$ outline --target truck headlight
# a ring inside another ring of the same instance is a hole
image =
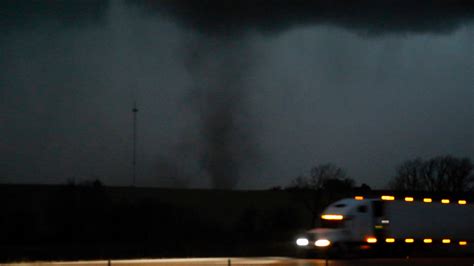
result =
[[[315,246],[320,247],[326,247],[330,245],[332,243],[329,240],[325,239],[319,239],[315,242]]]
[[[306,246],[310,243],[309,242],[307,238],[299,238],[296,240],[296,244],[299,246]]]

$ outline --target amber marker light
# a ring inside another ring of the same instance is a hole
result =
[[[459,245],[463,246],[467,245],[467,241],[459,241]]]
[[[388,243],[394,243],[395,241],[395,239],[393,238],[386,238],[385,242]]]
[[[343,215],[333,214],[324,214],[326,215],[322,215],[321,218],[325,220],[341,220],[343,219]]]
[[[463,205],[467,204],[467,201],[465,200],[460,200],[459,199],[458,204]]]
[[[423,241],[423,242],[428,244],[433,242],[434,241],[430,238],[425,238]]]
[[[405,241],[405,243],[414,243],[414,239],[412,238],[406,238]]]
[[[444,244],[448,244],[452,242],[451,241],[450,239],[442,239],[442,243]]]
[[[355,196],[354,199],[357,200],[362,200],[365,198],[362,196]]]
[[[427,203],[431,203],[432,201],[432,199],[430,198],[425,198],[424,197],[423,202]]]
[[[442,199],[441,202],[443,204],[449,204],[450,202],[450,200],[448,199]]]
[[[413,202],[414,200],[414,198],[412,197],[405,197],[405,201],[408,202]]]
[[[374,237],[367,237],[366,241],[368,242],[366,243],[377,243],[377,239]]]
[[[392,201],[396,199],[394,198],[396,197],[388,195],[384,195],[380,197],[382,198],[380,199],[385,200]]]

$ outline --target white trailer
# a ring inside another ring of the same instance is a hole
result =
[[[321,215],[320,226],[307,232],[304,236],[300,236],[296,241],[297,246],[302,250],[321,251],[331,249],[343,250],[348,248],[369,249],[379,246],[388,247],[397,245],[410,246],[420,246],[431,247],[435,246],[464,247],[474,244],[474,207],[463,199],[443,199],[404,197],[396,200],[394,196],[386,195],[375,199],[365,199],[361,196],[337,201],[327,207]]]

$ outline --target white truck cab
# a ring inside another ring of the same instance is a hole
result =
[[[297,240],[297,245],[302,247],[306,246],[319,247],[325,247],[338,245],[342,243],[347,244],[365,243],[369,238],[375,238],[374,223],[376,220],[374,216],[373,205],[376,200],[370,199],[365,200],[343,199],[333,203],[326,208],[321,215],[320,226],[307,232],[306,236],[302,237]]]

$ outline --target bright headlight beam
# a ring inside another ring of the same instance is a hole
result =
[[[325,239],[320,239],[316,241],[315,242],[315,246],[320,247],[325,247],[329,246],[331,242],[329,240]]]
[[[296,244],[299,246],[307,246],[309,244],[309,240],[305,238],[299,238],[296,240]]]

